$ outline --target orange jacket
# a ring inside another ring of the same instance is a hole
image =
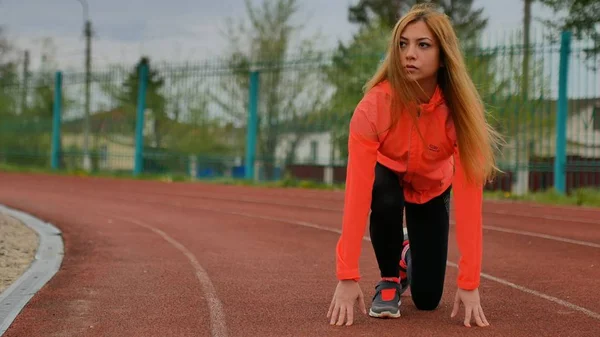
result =
[[[349,149],[342,230],[336,249],[336,273],[338,279],[360,279],[358,264],[363,239],[370,209],[376,161],[398,173],[403,181],[405,200],[412,203],[424,203],[439,195],[452,184],[456,224],[457,243],[461,256],[459,264],[458,286],[463,289],[474,289],[479,286],[482,254],[482,200],[483,186],[472,185],[467,182],[460,164],[454,125],[440,89],[437,88],[429,103],[421,105],[422,111],[418,119],[418,125],[426,143],[422,141],[410,116],[404,113],[395,128],[388,132],[390,117],[389,113],[391,88],[388,82],[384,81],[365,94],[357,106],[350,122],[348,143]]]

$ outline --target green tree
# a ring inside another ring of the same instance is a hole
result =
[[[7,39],[5,31],[0,26],[0,120],[2,121],[0,124],[0,162],[8,162],[14,151],[15,139],[14,129],[16,128],[17,118],[17,110],[20,85],[18,81],[17,67],[17,63],[10,54],[14,48]]]
[[[477,9],[473,8],[473,0],[360,0],[357,4],[349,7],[349,21],[363,26],[368,26],[372,23],[382,26],[385,29],[391,30],[402,15],[414,5],[420,3],[430,3],[437,4],[441,9],[445,13],[449,16],[457,32],[458,37],[462,41],[469,41],[478,38],[480,33],[487,25],[488,19],[484,17],[484,11],[483,7]]]
[[[137,105],[139,86],[139,70],[143,63],[149,67],[146,91],[146,108],[149,113],[145,118],[151,122],[152,127],[151,142],[147,145],[160,149],[162,146],[162,137],[164,136],[163,127],[168,121],[166,110],[166,99],[164,95],[161,91],[164,84],[164,78],[159,74],[157,70],[150,66],[150,61],[148,57],[142,57],[139,62],[135,65],[127,75],[122,84],[122,88],[118,98],[122,105],[130,107],[129,113],[133,112],[133,116],[135,116]],[[134,130],[136,117],[132,118],[132,130]]]
[[[41,67],[35,71],[27,71],[27,77],[31,79],[25,83],[24,76],[20,76],[19,68],[24,65],[11,54],[14,50],[0,30],[0,118],[2,122],[2,129],[0,133],[0,141],[3,154],[1,159],[16,164],[44,166],[48,164],[49,158],[53,111],[54,95],[54,70],[56,66],[52,39],[46,38],[41,41]],[[71,99],[63,92],[63,107],[70,107]]]
[[[111,71],[105,74],[94,74],[94,77],[98,78],[100,82],[100,86],[104,92],[118,107],[125,114],[125,119],[120,121],[118,125],[111,125],[111,132],[125,134],[129,134],[133,135],[136,125],[138,96],[139,92],[139,79],[140,68],[142,64],[147,64],[149,70],[147,80],[145,107],[146,107],[145,124],[152,123],[151,132],[144,144],[151,147],[160,148],[162,145],[162,138],[165,133],[163,129],[164,125],[167,121],[166,106],[166,99],[162,91],[164,84],[164,79],[155,68],[150,65],[150,61],[148,57],[142,57],[133,67],[125,68],[118,66],[113,66]],[[115,81],[118,77],[123,76],[123,80]]]
[[[260,71],[258,155],[265,165],[265,179],[273,178],[276,161],[276,151],[282,148],[284,143],[289,144],[284,151],[286,158],[294,158],[295,147],[310,128],[301,128],[297,126],[310,122],[312,116],[319,114],[325,102],[323,74],[320,70],[321,54],[317,52],[315,47],[319,37],[295,40],[295,34],[301,33],[302,26],[294,26],[293,20],[299,9],[297,0],[264,0],[261,5],[254,6],[247,0],[245,2],[249,24],[241,21],[238,26],[229,21],[226,34],[230,47],[228,62],[220,67],[225,75],[217,87],[211,90],[211,98],[233,124],[240,126],[246,125],[248,101],[249,77],[250,71],[255,70]]]
[[[207,157],[213,157],[227,155],[231,154],[231,148],[228,144],[232,138],[237,138],[238,143],[243,141],[239,138],[242,134],[235,134],[227,124],[222,125],[218,119],[209,116],[208,100],[207,95],[197,95],[194,97],[182,97],[189,106],[185,111],[186,113],[177,120],[170,120],[168,126],[168,135],[164,140],[165,147],[175,152],[186,154],[192,154]]]
[[[449,17],[453,25],[457,35],[464,48],[466,48],[475,43],[480,39],[482,33],[487,26],[488,22],[488,18],[484,14],[484,7],[476,8],[473,7],[473,0],[434,0],[429,2],[439,5],[444,13]],[[430,1],[418,1],[419,3],[428,2]]]
[[[36,71],[32,71],[26,88],[22,89],[27,91],[27,98],[20,120],[28,123],[29,134],[26,136],[28,140],[28,151],[37,153],[39,157],[35,159],[41,163],[46,163],[51,147],[52,122],[54,111],[55,79],[55,72],[58,67],[56,60],[56,46],[52,38],[43,38],[41,44],[40,67]],[[62,106],[63,112],[69,110],[75,101],[68,95],[66,90],[62,90]],[[65,167],[65,161],[61,150],[60,166]],[[62,148],[62,136],[59,144]]]
[[[562,12],[562,17],[554,17],[548,20],[542,20],[547,27],[551,29],[551,36],[559,36],[560,31],[569,30],[573,33],[576,38],[581,39],[588,38],[595,43],[591,46],[585,49],[588,59],[596,55],[600,54],[600,1],[594,0],[537,0],[553,10],[555,15]]]
[[[55,59],[55,46],[51,38],[45,38],[42,42],[42,46],[40,67],[33,75],[31,79],[31,99],[28,103],[25,109],[25,114],[32,117],[37,117],[49,122],[52,118],[53,114],[54,92],[54,73],[58,66]],[[64,102],[64,90],[63,92],[63,109],[67,110],[71,102]]]
[[[388,39],[387,29],[382,21],[376,23],[372,22],[369,26],[361,27],[347,46],[340,42],[333,56],[331,66],[327,67],[325,71],[328,83],[336,89],[330,101],[328,109],[329,121],[335,144],[342,158],[347,158],[347,129],[349,121],[355,107],[363,96],[362,87],[377,69],[387,47]]]
[[[416,1],[414,0],[360,0],[357,4],[350,6],[348,10],[348,18],[350,22],[364,26],[369,26],[372,22],[377,22],[384,27],[389,28],[393,27],[404,12],[410,8]]]
[[[0,119],[5,118],[12,115],[16,115],[17,111],[17,95],[19,87],[17,68],[17,62],[12,58],[10,54],[13,50],[13,46],[10,44],[2,27],[0,27]]]

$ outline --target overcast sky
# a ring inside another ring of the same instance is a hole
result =
[[[155,59],[176,61],[191,60],[197,61],[222,54],[226,42],[218,31],[224,27],[224,19],[228,17],[245,19],[244,0],[221,0],[217,1],[199,0],[87,0],[95,34],[93,42],[93,64],[100,67],[108,63],[121,62],[135,63],[143,53]],[[82,7],[78,0],[0,0],[0,25],[4,27],[10,39],[21,50],[30,49],[33,67],[38,66],[43,38],[51,38],[56,48],[56,55],[59,67],[65,69],[69,67],[81,68],[84,62],[83,15]],[[295,18],[307,25],[307,35],[319,30],[324,38],[322,47],[334,46],[337,40],[347,40],[356,28],[347,22],[347,7],[359,0],[301,0],[301,12]],[[483,7],[489,19],[488,31],[492,34],[514,31],[520,27],[522,17],[514,14],[522,9],[522,0],[475,0],[475,7]],[[548,16],[549,11],[540,11],[540,6],[535,5],[533,9],[534,15]],[[252,0],[257,4],[261,0]]]

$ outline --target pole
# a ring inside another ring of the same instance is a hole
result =
[[[568,63],[570,55],[571,32],[566,31],[562,33],[561,39],[558,92],[558,105],[556,123],[556,151],[554,163],[554,187],[559,193],[564,194],[566,189],[565,184],[566,176],[565,172],[566,166],[566,132],[567,128],[568,102],[567,90],[568,82]]]
[[[91,49],[92,27],[91,21],[89,19],[89,12],[87,0],[77,0],[82,6],[85,25],[84,26],[84,33],[86,41],[85,62],[85,95],[84,114],[83,133],[84,137],[83,142],[83,166],[85,171],[91,171],[91,161],[89,148],[90,128],[90,99],[91,65]]]
[[[245,172],[245,179],[254,179],[254,167],[256,156],[256,148],[258,128],[258,122],[259,76],[259,72],[255,70],[250,72],[249,98],[247,132],[246,149]]]
[[[27,95],[28,91],[29,71],[30,55],[28,50],[25,50],[24,55],[23,79],[23,87],[21,99],[21,114],[25,113],[27,109]]]
[[[61,137],[61,130],[62,98],[62,74],[60,71],[55,73],[55,85],[54,94],[53,115],[52,139],[51,162],[51,166],[54,171],[60,167],[60,156],[61,151],[60,147],[61,143],[60,141]]]
[[[524,27],[523,40],[524,47],[523,51],[522,80],[522,92],[523,102],[528,109],[529,107],[528,103],[529,83],[530,43],[530,37],[531,15],[531,8],[533,0],[524,0],[524,14],[523,23]]]
[[[146,93],[148,73],[148,62],[146,59],[142,59],[138,68],[139,79],[138,92],[136,127],[135,140],[136,140],[135,147],[134,175],[137,176],[143,171],[143,132],[145,123],[144,118],[146,99]]]
[[[84,130],[83,129],[84,137],[83,147],[84,157],[84,163],[83,161],[84,170],[89,171],[91,170],[91,162],[89,146],[90,130],[90,96],[91,74],[91,41],[92,31],[91,22],[88,20],[86,20],[84,32],[86,37],[86,45],[85,76],[85,107]]]

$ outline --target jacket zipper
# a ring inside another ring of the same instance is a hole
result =
[[[410,177],[411,170],[409,169],[411,150],[411,145],[414,132],[415,128],[419,126],[417,125],[413,125],[413,127],[412,127],[409,135],[408,152],[406,167],[407,167],[407,172],[406,172]],[[417,110],[417,119],[420,119],[421,115],[421,110],[419,107]]]

